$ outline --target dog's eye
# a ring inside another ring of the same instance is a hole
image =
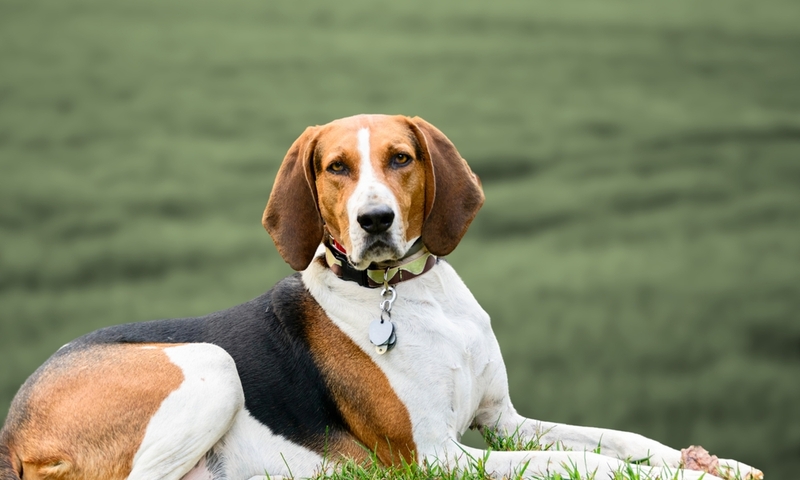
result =
[[[392,158],[392,164],[395,166],[405,166],[411,162],[411,157],[404,153],[397,153]]]
[[[339,161],[335,161],[330,164],[327,168],[327,170],[333,173],[337,174],[341,174],[346,173],[347,169],[346,165],[343,162]]]

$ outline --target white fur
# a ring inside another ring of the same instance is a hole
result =
[[[443,461],[451,465],[464,465],[469,455],[481,459],[487,452],[462,445],[459,440],[464,431],[472,425],[512,432],[517,429],[527,438],[544,432],[542,442],[559,442],[573,452],[494,452],[489,455],[487,468],[498,475],[509,476],[529,462],[528,473],[551,471],[566,474],[565,464],[577,466],[584,474],[597,470],[600,478],[624,465],[620,459],[643,459],[650,456],[652,463],[666,468],[636,467],[652,473],[665,475],[677,468],[680,461],[680,452],[635,434],[596,428],[576,427],[527,419],[517,414],[509,398],[505,366],[488,316],[449,264],[441,261],[429,272],[411,281],[396,285],[397,297],[392,311],[397,330],[397,345],[385,355],[378,355],[368,340],[368,324],[379,315],[380,290],[363,288],[352,282],[342,281],[317,262],[313,262],[303,273],[303,282],[334,323],[362,348],[383,371],[410,413],[418,458]],[[681,478],[692,479],[701,477],[698,472],[686,471]],[[749,467],[733,462],[729,464],[748,472]],[[591,453],[600,444],[603,455]],[[716,478],[706,474],[706,480]]]
[[[269,428],[259,422],[243,409],[237,416],[231,428],[213,450],[224,459],[224,479],[245,479],[267,474],[272,478],[277,475],[282,476],[309,477],[318,471],[323,461],[321,456],[310,450],[273,433]]]
[[[365,127],[358,130],[359,175],[355,189],[347,201],[347,210],[349,218],[349,232],[351,243],[348,253],[351,263],[360,269],[365,269],[373,262],[380,262],[400,257],[410,248],[414,241],[405,241],[405,228],[396,197],[390,188],[378,179],[372,163],[370,152],[370,130]],[[395,215],[395,221],[386,233],[393,252],[376,252],[366,251],[370,235],[362,229],[357,220],[358,216],[382,205],[391,208]]]

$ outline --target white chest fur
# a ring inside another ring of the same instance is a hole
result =
[[[336,277],[326,268],[315,262],[302,274],[305,285],[333,322],[357,345],[366,352],[385,374],[394,390],[406,406],[411,417],[414,439],[419,453],[430,453],[460,436],[470,425],[488,390],[493,388],[498,375],[505,380],[505,373],[498,345],[491,330],[489,317],[448,263],[440,261],[431,271],[415,279],[396,285],[397,297],[391,312],[398,336],[396,347],[380,356],[368,339],[369,323],[379,317],[380,289],[368,289]]]

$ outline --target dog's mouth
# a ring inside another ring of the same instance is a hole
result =
[[[382,234],[381,235],[371,236],[367,238],[364,247],[358,256],[358,252],[354,252],[349,257],[350,262],[358,269],[362,270],[367,268],[372,264],[381,264],[395,261],[402,257],[402,252],[398,252],[398,248],[391,240],[388,235]]]

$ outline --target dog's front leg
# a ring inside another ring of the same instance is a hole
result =
[[[515,413],[508,412],[498,419],[496,426],[488,426],[495,429],[497,434],[503,436],[517,435],[522,439],[536,439],[542,447],[548,446],[556,450],[596,451],[602,454],[623,460],[639,462],[646,460],[652,465],[679,467],[681,462],[681,452],[635,433],[591,427],[577,426],[542,421],[525,418]]]
[[[576,473],[582,478],[593,478],[600,480],[616,478],[617,472],[626,471],[630,468],[641,473],[642,478],[664,478],[686,480],[722,480],[717,477],[696,471],[681,471],[664,467],[655,467],[635,465],[631,466],[620,460],[591,452],[580,451],[523,451],[513,452],[489,451],[472,448],[453,441],[451,444],[433,453],[423,456],[428,463],[433,465],[445,463],[446,468],[473,471],[480,469],[493,478],[541,478],[559,473],[564,478],[574,478]]]
[[[525,418],[517,413],[510,399],[506,369],[496,339],[490,336],[487,341],[489,359],[480,378],[485,388],[483,397],[473,417],[473,424],[483,431],[492,430],[504,437],[516,435],[525,441],[536,440],[543,447],[551,445],[556,449],[568,450],[572,452],[586,453],[599,451],[601,455],[625,462],[642,462],[661,469],[674,469],[682,467],[682,456],[681,452],[638,434],[601,428],[575,426],[541,421]],[[743,480],[759,480],[763,478],[763,473],[757,469],[736,461],[719,459],[721,474],[738,473]],[[668,474],[665,478],[672,478]]]
[[[679,468],[683,465],[682,452],[635,433],[601,428],[578,426],[534,420],[520,416],[512,409],[499,417],[495,425],[488,425],[482,428],[495,429],[497,434],[504,436],[518,435],[521,439],[538,440],[540,445],[558,450],[585,451],[593,451],[628,462],[640,462],[655,466]],[[742,479],[760,479],[764,476],[760,471],[742,463],[733,460],[719,459],[721,473],[739,473]]]

